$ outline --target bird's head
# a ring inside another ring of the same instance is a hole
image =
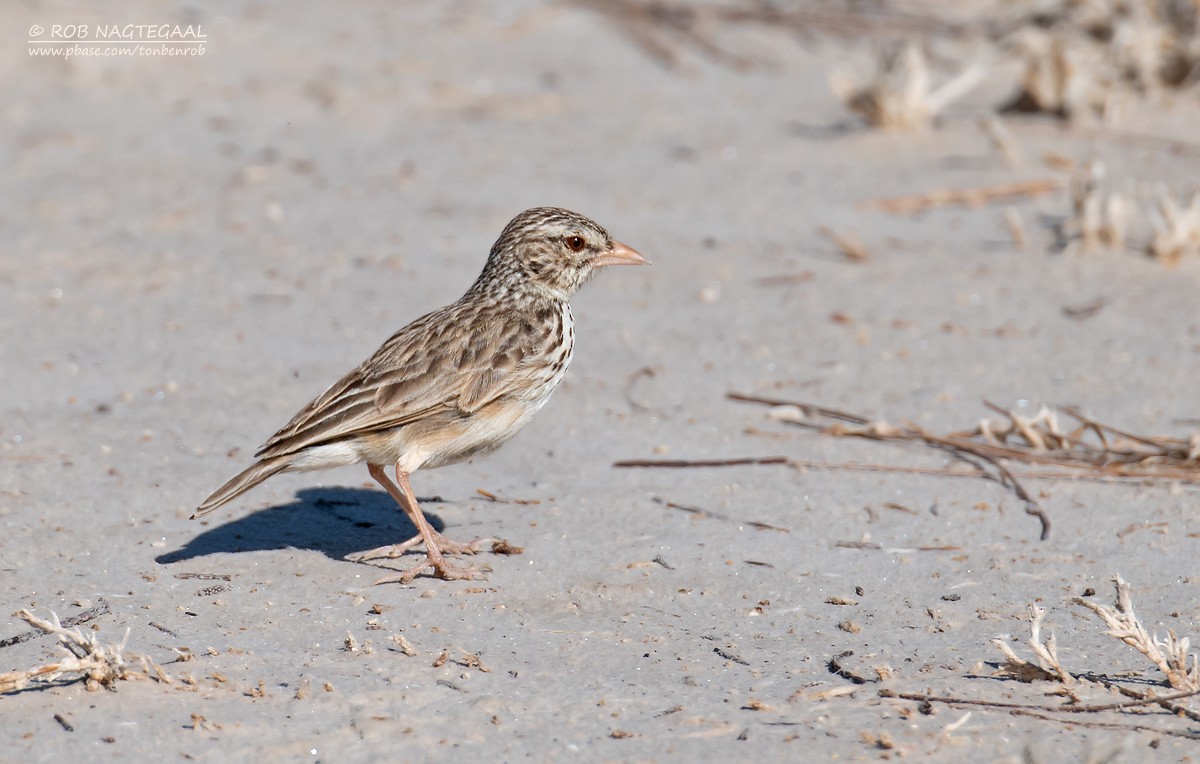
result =
[[[484,273],[493,272],[564,299],[572,295],[600,268],[610,265],[650,264],[637,251],[611,238],[603,227],[586,217],[565,209],[550,207],[539,207],[524,211],[510,221],[492,248]]]

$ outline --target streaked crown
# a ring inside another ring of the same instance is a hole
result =
[[[493,246],[484,269],[473,288],[520,290],[532,288],[560,299],[566,299],[576,292],[603,263],[596,258],[613,250],[613,240],[604,228],[587,217],[565,209],[553,207],[536,207],[520,213],[508,223]]]

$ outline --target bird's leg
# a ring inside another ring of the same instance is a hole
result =
[[[479,574],[474,568],[462,568],[448,564],[443,555],[444,551],[456,551],[472,546],[451,542],[433,529],[424,516],[414,497],[407,473],[396,464],[396,484],[390,480],[380,465],[369,464],[368,468],[372,477],[379,482],[400,506],[419,532],[419,536],[414,540],[390,547],[385,547],[357,556],[358,561],[381,557],[394,556],[418,542],[424,541],[427,552],[425,561],[400,573],[382,578],[376,584],[393,582],[408,583],[425,569],[431,568],[438,577],[449,580],[467,580],[477,578]]]
[[[365,562],[377,559],[393,559],[401,557],[408,551],[426,542],[425,534],[420,532],[402,543],[387,545],[374,549],[347,555],[346,560],[357,562]],[[496,540],[491,538],[476,539],[468,543],[458,542],[448,538],[436,530],[429,526],[435,544],[442,554],[471,555],[478,553],[483,544]],[[403,500],[397,497],[396,488],[387,477],[380,466],[378,474],[371,470],[372,476],[380,483],[397,502],[406,514],[412,517]]]

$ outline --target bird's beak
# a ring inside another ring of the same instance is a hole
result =
[[[651,263],[635,250],[620,242],[613,240],[611,249],[594,257],[591,262],[596,266],[619,265],[648,265]]]

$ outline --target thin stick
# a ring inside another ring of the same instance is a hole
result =
[[[649,411],[651,407],[636,400],[633,396],[633,389],[642,378],[654,378],[656,374],[655,369],[647,366],[639,369],[632,374],[627,381],[623,391],[625,399],[632,409],[639,411]]]
[[[1014,198],[1043,195],[1061,189],[1063,183],[1055,178],[1002,184],[990,186],[961,189],[943,189],[923,194],[876,199],[868,202],[868,206],[896,214],[912,214],[936,207],[945,206],[963,206],[978,207],[987,204]]]
[[[1127,432],[1110,426],[1101,424],[1083,415],[1074,407],[1066,406],[1063,410],[1083,423],[1095,429],[1105,430],[1118,436],[1156,448],[1162,448],[1163,443]],[[1175,441],[1177,445],[1186,450],[1188,445],[1182,441]]]
[[[820,415],[833,419],[856,424],[867,424],[871,421],[864,417],[837,410],[789,400],[771,398],[732,392],[727,392],[726,397],[732,400],[774,406],[793,406],[800,409],[807,416]]]
[[[849,260],[857,262],[862,262],[870,259],[870,252],[856,236],[838,233],[827,226],[822,226],[817,229],[819,234],[829,239],[838,249],[841,254]]]
[[[698,507],[680,504],[657,497],[652,497],[652,501],[667,508],[683,511],[696,516],[709,518],[740,525],[747,525],[758,530],[772,530],[781,532],[790,533],[790,529],[772,525],[758,521],[746,521],[716,512]]]
[[[813,280],[815,274],[811,269],[797,273],[789,273],[755,278],[754,283],[760,286],[773,286],[799,284]]]
[[[1012,473],[1022,479],[1042,479],[1093,482],[1110,484],[1141,485],[1151,484],[1157,481],[1169,480],[1187,483],[1200,483],[1200,474],[1196,471],[1176,471],[1169,468],[1157,468],[1152,471],[1114,471],[1110,474],[1084,474],[1066,471],[1070,468],[1065,466],[1060,470],[1026,470]],[[813,460],[787,459],[780,461],[772,459],[753,462],[757,464],[781,465],[799,469],[878,472],[978,479],[978,470],[968,471],[945,467],[924,467],[854,462],[825,462]],[[715,466],[711,460],[626,460],[613,463],[613,467],[660,468],[676,468],[726,466],[740,466],[747,462],[735,461],[732,465],[723,460]]]
[[[612,466],[618,468],[678,468],[715,467],[788,464],[789,458],[781,456],[772,456],[768,457],[749,457],[725,459],[685,460],[645,460],[639,459],[616,461]]]
[[[1012,714],[1024,716],[1071,725],[1123,730],[1142,731],[1200,741],[1200,735],[1193,733],[1142,725],[1130,725],[1113,722],[1086,721],[1047,715],[1043,712],[1071,713],[1094,712],[1144,705],[1186,696],[1182,694],[1162,697],[1142,702],[1124,703],[1085,707],[1056,706],[1054,707],[1016,704],[938,696],[905,693],[891,696],[923,702],[934,702],[958,706],[979,706],[1003,709]]]
[[[1061,431],[1052,412],[1045,409],[1030,420],[986,401],[984,405],[1009,420],[999,424],[983,421],[973,430],[936,435],[908,422],[899,427],[850,413],[799,402],[728,392],[729,399],[781,408],[779,420],[834,436],[851,436],[880,441],[913,441],[947,451],[965,461],[980,460],[988,465],[972,464],[1009,488],[1026,504],[1026,511],[1043,520],[1043,538],[1046,531],[1045,517],[1020,482],[1021,477],[1049,477],[1057,479],[1140,479],[1200,482],[1200,466],[1196,438],[1142,436],[1094,420],[1073,407],[1059,406],[1058,410],[1078,423],[1069,433]],[[1053,466],[1068,470],[1086,468],[1093,475],[1031,471],[1017,475],[1000,460]],[[799,413],[788,417],[788,408]],[[951,470],[940,474],[958,475]]]
[[[1034,710],[1067,713],[1091,713],[1153,705],[1182,699],[1200,694],[1200,690],[1193,690],[1166,695],[1123,702],[1086,706],[1022,704],[929,695],[917,693],[899,693],[883,696],[925,702],[935,702],[958,705],[969,705],[1007,709]]]
[[[873,440],[921,441],[930,446],[947,452],[977,467],[984,476],[991,477],[1012,491],[1025,505],[1025,513],[1039,519],[1041,527],[1040,538],[1045,541],[1052,531],[1049,518],[1012,472],[999,461],[1005,454],[998,456],[995,448],[971,441],[933,435],[911,423],[905,428],[897,428],[879,423],[873,423],[863,417],[846,412],[800,403],[763,398],[730,392],[727,397],[736,400],[774,406],[796,406],[811,420],[814,413],[843,422],[857,425],[862,429],[850,430],[840,426],[826,427],[812,421],[789,421],[789,423],[835,435],[860,437]],[[969,457],[982,460],[995,470],[997,477],[992,476]]]
[[[1108,689],[1116,691],[1123,695],[1139,700],[1143,699],[1156,703],[1173,714],[1185,716],[1194,721],[1200,721],[1200,714],[1182,705],[1172,702],[1173,696],[1165,696],[1151,700],[1135,690],[1123,686],[1104,677],[1088,674],[1080,674],[1076,677],[1096,682]]]
[[[909,423],[909,427],[928,444],[946,451],[961,459],[966,454],[982,459],[995,469],[998,476],[997,481],[1009,489],[1025,504],[1024,511],[1029,515],[1038,518],[1041,525],[1040,539],[1044,541],[1048,539],[1051,531],[1051,524],[1049,518],[1012,472],[996,458],[974,446],[933,435]],[[980,470],[985,476],[990,477],[986,471]]]
[[[64,628],[70,628],[87,622],[110,612],[109,604],[102,599],[97,605],[78,614],[61,620],[60,625]],[[0,648],[7,647],[34,639],[52,632],[39,628],[30,631],[24,632],[0,641]]]
[[[1013,709],[1008,712],[1014,715],[1025,716],[1072,726],[1077,726],[1125,731],[1137,731],[1182,738],[1195,741],[1200,741],[1200,735],[1188,732],[1137,724],[1125,724],[1114,722],[1105,722],[1065,718],[1058,718],[1040,712],[1021,709]]]

